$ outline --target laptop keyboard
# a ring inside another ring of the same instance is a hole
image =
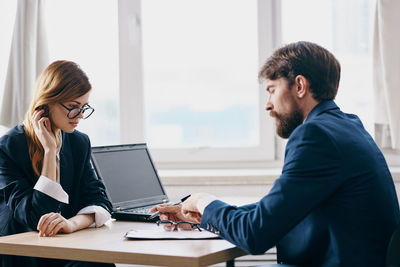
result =
[[[141,214],[150,214],[150,209],[154,206],[148,206],[148,207],[132,208],[124,210],[124,212],[130,213]]]

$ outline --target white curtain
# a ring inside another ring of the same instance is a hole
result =
[[[375,98],[375,137],[378,144],[383,148],[400,149],[400,54],[400,0],[377,0],[374,34],[373,63],[374,92]]]
[[[17,10],[8,67],[0,116],[0,124],[5,126],[10,127],[22,122],[23,119],[33,95],[33,89],[36,78],[48,63],[47,43],[46,36],[44,18],[44,0],[18,0]]]

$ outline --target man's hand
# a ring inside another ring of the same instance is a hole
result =
[[[40,236],[46,236],[50,237],[55,235],[60,232],[65,233],[71,233],[75,231],[75,226],[73,222],[68,220],[64,218],[61,214],[51,212],[53,213],[48,213],[42,216],[39,221],[37,228],[38,231]]]
[[[176,205],[165,204],[161,204],[154,207],[149,211],[153,213],[157,211],[160,211],[160,220],[168,220],[176,222],[181,221],[186,221],[194,223],[200,223],[201,217],[201,215],[195,217],[191,217],[183,215],[181,211],[182,204]],[[164,225],[164,228],[169,231],[172,230],[177,230],[176,225],[172,226],[168,225]],[[186,230],[190,230],[191,228],[190,226],[182,224],[179,225],[180,228],[184,228]]]
[[[185,218],[189,221],[196,221],[196,223],[200,223],[202,214],[199,212],[197,204],[198,204],[200,198],[204,197],[204,196],[208,194],[204,193],[196,193],[191,195],[191,197],[190,197],[183,202],[182,205],[181,211]]]

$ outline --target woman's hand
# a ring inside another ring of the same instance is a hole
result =
[[[32,123],[34,131],[39,140],[42,145],[45,152],[53,151],[55,152],[57,148],[55,135],[53,133],[51,129],[51,125],[50,120],[48,117],[41,117],[44,112],[44,108],[40,110],[36,110],[33,114],[32,119]]]
[[[37,228],[38,231],[40,236],[46,236],[51,237],[57,234],[58,233],[70,233],[74,232],[76,227],[75,226],[74,222],[68,220],[64,218],[61,214],[51,212],[53,213],[48,213],[42,216],[39,221]]]

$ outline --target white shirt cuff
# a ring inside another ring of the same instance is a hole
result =
[[[218,199],[214,196],[210,194],[203,194],[205,195],[200,198],[199,199],[197,203],[197,208],[201,215],[204,211],[207,206],[212,202]]]
[[[93,205],[92,206],[88,206],[80,210],[77,214],[95,214],[95,220],[93,224],[89,227],[99,227],[103,225],[104,225],[104,223],[108,221],[111,217],[110,213],[102,207],[101,206]]]
[[[69,197],[67,193],[63,190],[62,186],[58,183],[53,181],[45,176],[41,175],[43,176],[40,176],[34,187],[34,189],[43,193],[63,203],[68,204],[69,202]]]

